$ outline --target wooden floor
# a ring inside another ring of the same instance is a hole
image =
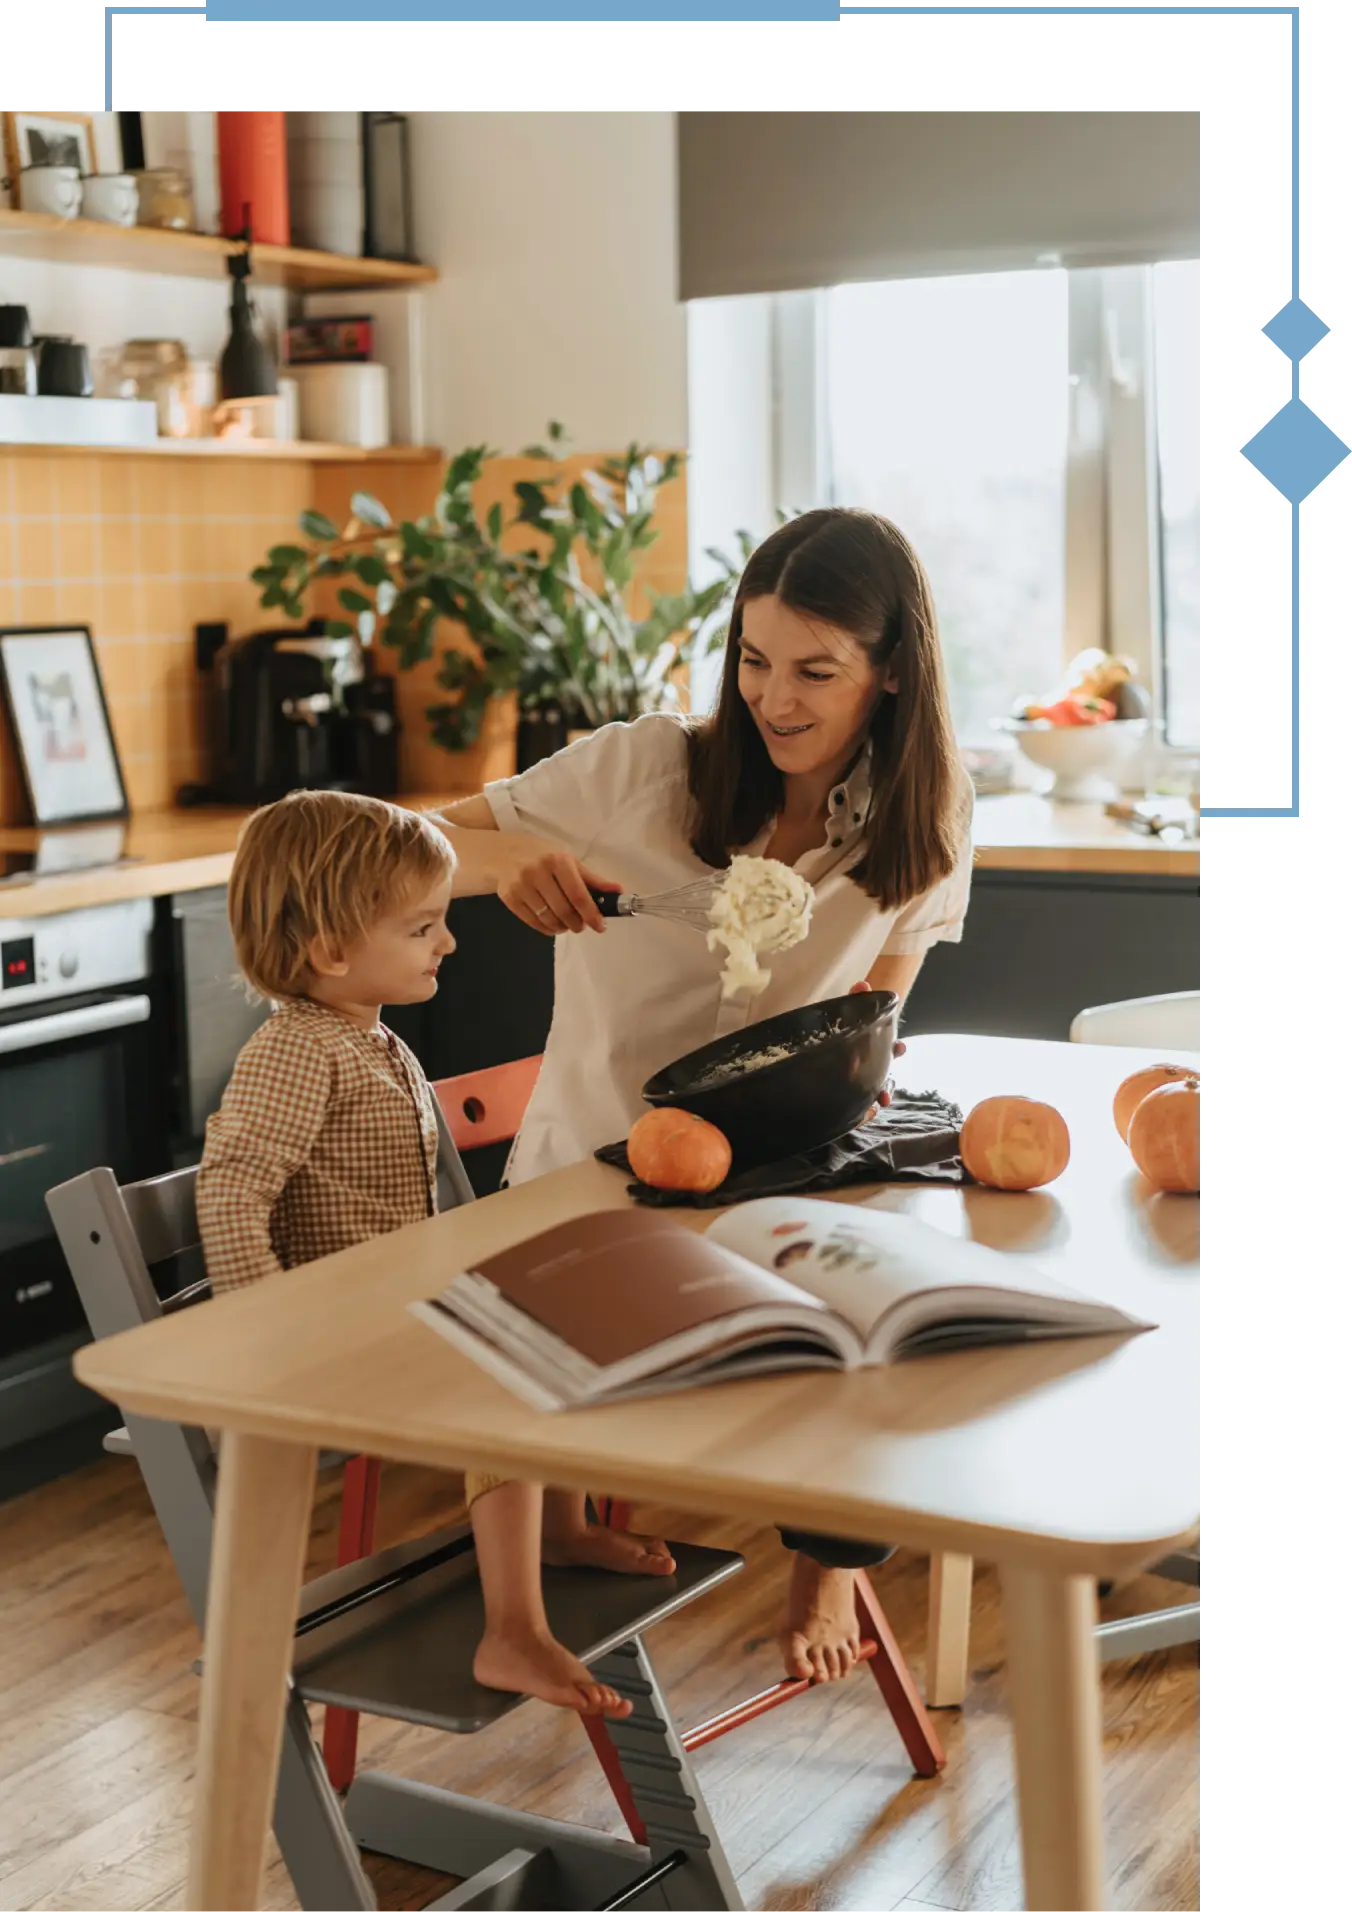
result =
[[[133,1462],[108,1458],[0,1508],[0,1908],[169,1908],[182,1906],[196,1726],[195,1634]],[[937,1715],[951,1764],[939,1780],[910,1782],[900,1745],[867,1673],[792,1703],[695,1754],[696,1769],[749,1908],[1014,1908],[1022,1905],[1000,1617],[993,1576],[977,1572],[972,1676],[966,1709]],[[1199,1650],[1186,1646],[1105,1671],[1107,1839],[1112,1907],[1172,1909],[1198,1906]],[[481,1737],[460,1740],[391,1722],[363,1721],[361,1762],[623,1835],[623,1828],[579,1727],[566,1717],[532,1706]],[[702,1719],[777,1678],[773,1631],[786,1559],[775,1535],[687,1517],[667,1519],[660,1531],[745,1551],[749,1567],[733,1584],[648,1636],[653,1659],[679,1721]],[[442,1523],[455,1482],[412,1468],[389,1468],[382,1498],[381,1543]],[[900,1555],[875,1577],[901,1645],[920,1672],[925,1626],[926,1562]],[[444,1878],[390,1860],[367,1861],[383,1906],[420,1907],[448,1888]],[[323,1482],[313,1530],[311,1572],[333,1563],[339,1477]],[[1150,1580],[1111,1596],[1104,1612],[1117,1616],[1188,1595]],[[267,1908],[294,1907],[289,1878],[274,1846],[265,1884]]]

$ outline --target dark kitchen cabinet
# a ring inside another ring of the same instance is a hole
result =
[[[971,1033],[1065,1040],[1077,1011],[1090,1005],[1200,987],[1200,897],[1196,879],[977,871],[962,942],[931,949],[904,1011],[904,1034]]]
[[[447,919],[458,946],[443,968],[438,995],[426,1004],[386,1008],[383,1020],[410,1045],[432,1082],[542,1053],[553,1013],[554,941],[525,926],[494,895],[454,899]],[[510,1145],[505,1143],[471,1152],[464,1164],[477,1194],[492,1193],[500,1184]]]
[[[238,975],[226,911],[226,889],[222,887],[175,894],[167,899],[167,916],[162,926],[169,942],[169,966],[173,981],[174,1029],[173,1055],[174,1155],[179,1166],[198,1158],[207,1118],[218,1106],[240,1048],[268,1014],[268,1005],[251,998]]]

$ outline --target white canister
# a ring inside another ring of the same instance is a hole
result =
[[[83,194],[83,181],[77,166],[32,166],[21,171],[19,185],[21,209],[28,212],[48,214],[67,219],[75,218],[80,212]]]
[[[278,379],[276,426],[277,439],[295,443],[301,436],[300,421],[300,396],[298,382],[293,376],[281,375]]]
[[[293,241],[297,245],[349,256],[360,256],[363,242],[364,209],[361,117],[359,113],[292,113],[287,115],[288,180]]]
[[[136,180],[129,174],[105,174],[86,178],[83,187],[83,215],[88,218],[125,227],[136,225],[138,210],[138,189]]]
[[[301,186],[292,190],[291,203],[293,241],[298,245],[348,257],[359,257],[362,251],[364,203],[359,183],[353,186],[320,184]]]
[[[300,388],[300,429],[305,440],[351,445],[367,449],[378,449],[390,444],[388,374],[385,365],[369,362],[349,362],[291,366],[289,372]]]

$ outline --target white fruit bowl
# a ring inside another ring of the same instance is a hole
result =
[[[1148,718],[1134,718],[1073,727],[1059,727],[1042,720],[1003,719],[994,727],[1014,737],[1025,756],[1034,764],[1053,773],[1053,782],[1046,794],[1058,800],[1103,802],[1115,800],[1120,794],[1121,779],[1149,729]]]

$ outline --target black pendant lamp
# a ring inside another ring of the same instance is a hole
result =
[[[229,336],[220,360],[220,397],[223,402],[237,402],[277,396],[278,374],[275,359],[258,333],[246,283],[251,271],[249,244],[250,234],[247,228],[240,238],[239,250],[230,254],[227,263],[232,283]]]

